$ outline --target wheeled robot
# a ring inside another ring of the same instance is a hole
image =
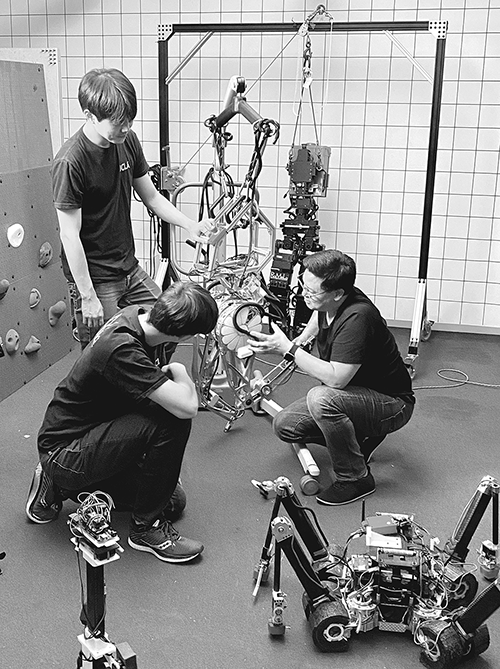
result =
[[[271,518],[261,556],[254,573],[254,597],[258,593],[260,585],[267,580],[272,558],[274,562],[272,613],[267,627],[271,636],[282,636],[285,632],[284,613],[287,597],[281,588],[281,556],[285,555],[304,588],[302,604],[311,629],[314,644],[321,652],[343,652],[348,650],[353,634],[377,629],[392,632],[411,632],[414,642],[421,648],[420,661],[430,669],[449,669],[466,657],[476,656],[488,649],[490,638],[485,622],[500,606],[500,586],[498,559],[498,482],[490,476],[485,476],[467,505],[454,531],[443,548],[411,515],[395,513],[377,513],[371,517],[363,517],[360,528],[351,534],[344,546],[329,544],[312,511],[301,505],[290,481],[285,477],[260,483],[253,482],[264,496],[276,495]],[[492,582],[478,595],[479,584],[474,573],[475,565],[465,562],[470,541],[490,501],[493,505],[493,540],[483,542],[478,559],[482,576]],[[350,552],[350,542],[363,540],[365,545],[363,552]],[[282,505],[288,515],[279,515]]]

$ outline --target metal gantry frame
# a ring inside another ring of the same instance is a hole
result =
[[[429,32],[436,38],[436,42],[428,149],[417,288],[408,351],[404,361],[413,379],[415,372],[415,365],[420,341],[429,339],[432,323],[427,316],[427,278],[437,157],[447,30],[447,21],[314,22],[307,21],[303,23],[239,23],[211,24],[163,24],[158,26],[159,104],[160,144],[160,164],[162,168],[170,169],[170,133],[169,98],[168,85],[203,46],[214,34],[237,33],[303,33],[304,28],[312,33],[386,33],[392,39],[391,33],[418,32]],[[177,34],[202,34],[200,40],[169,75],[169,40]],[[171,243],[168,226],[161,225],[161,245],[163,257],[168,259]],[[313,15],[320,13],[321,4]],[[413,62],[411,54],[405,54]],[[166,190],[162,189],[163,193],[168,196]]]

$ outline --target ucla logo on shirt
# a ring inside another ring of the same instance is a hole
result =
[[[120,172],[123,172],[131,168],[128,160],[125,162],[120,164]]]

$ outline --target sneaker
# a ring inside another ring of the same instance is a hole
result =
[[[161,523],[158,521],[150,528],[145,531],[138,532],[132,530],[129,535],[128,542],[130,546],[138,550],[152,553],[161,560],[173,563],[190,561],[200,555],[204,548],[203,544],[197,541],[182,537],[169,521],[167,520]]]
[[[26,506],[26,513],[28,518],[33,522],[40,524],[48,523],[56,520],[62,508],[62,498],[49,476],[44,472],[40,463],[38,463],[33,476]]]
[[[320,504],[335,506],[347,504],[360,499],[374,492],[375,490],[375,481],[369,470],[367,475],[360,479],[352,481],[337,481],[332,485],[317,496],[316,499]]]
[[[370,463],[372,459],[373,454],[376,449],[385,438],[385,435],[381,437],[380,436],[372,437],[366,437],[363,441],[360,446],[361,454],[363,455],[366,464]]]

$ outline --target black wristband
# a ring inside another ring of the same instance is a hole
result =
[[[295,359],[295,355],[298,348],[300,348],[300,347],[297,343],[293,343],[291,347],[288,352],[284,355],[284,359],[288,361],[294,361]]]

